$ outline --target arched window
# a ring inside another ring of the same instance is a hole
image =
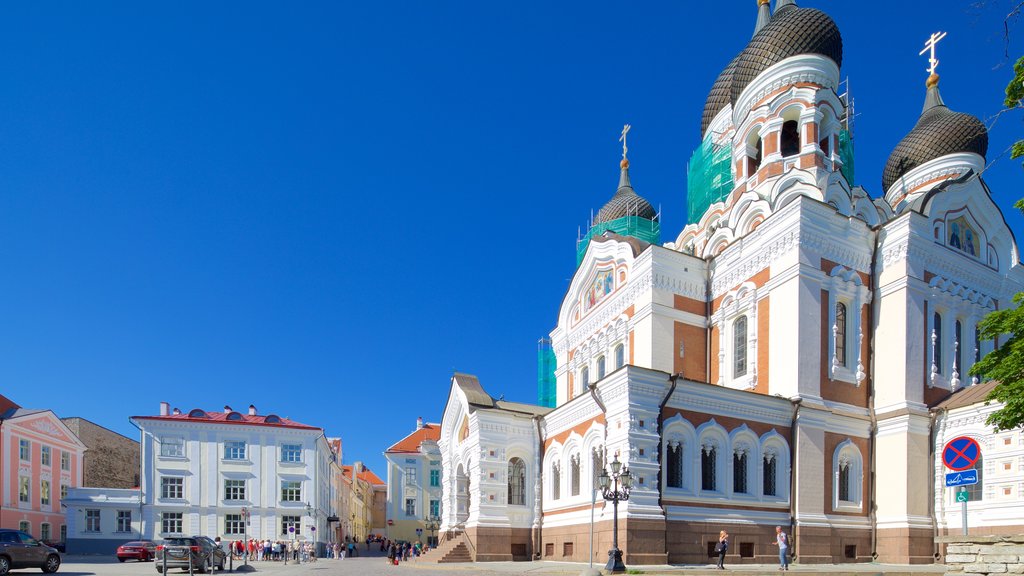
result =
[[[840,366],[847,366],[846,345],[847,324],[846,319],[846,313],[847,311],[845,303],[836,303],[835,312],[834,339],[835,337],[835,357]]]
[[[933,341],[932,345],[933,351],[933,362],[938,374],[943,374],[942,347],[942,316],[937,311],[933,316]]]
[[[862,471],[863,461],[859,449],[848,439],[838,445],[833,456],[833,508],[837,510],[850,511],[857,511],[861,510],[862,486]]]
[[[621,368],[624,364],[624,344],[618,344],[614,350],[615,369]]]
[[[552,499],[556,500],[560,499],[560,476],[561,472],[560,465],[557,461],[552,464],[551,474],[552,480]]]
[[[508,464],[508,503],[511,505],[525,505],[525,464],[523,460],[519,458],[512,458]]]
[[[668,487],[683,488],[683,443],[676,441],[668,442],[667,449],[667,479],[666,483]]]
[[[800,141],[799,126],[797,120],[788,120],[783,123],[782,129],[780,135],[780,150],[783,157],[795,156],[799,153],[801,144]]]
[[[747,482],[747,453],[743,449],[734,451],[733,456],[733,493],[748,493]]]
[[[734,377],[739,377],[745,375],[747,371],[747,317],[744,315],[736,319],[733,324]]]
[[[597,379],[598,381],[604,378],[606,373],[606,361],[604,356],[600,356],[597,361]]]
[[[583,367],[580,373],[580,392],[588,388],[590,383],[589,380],[589,367]]]
[[[777,458],[774,452],[766,452],[763,457],[763,495],[768,496],[777,496]]]
[[[580,493],[580,458],[579,454],[575,454],[570,457],[570,496],[578,496]]]
[[[701,489],[707,491],[715,491],[717,487],[716,467],[717,463],[717,448],[713,445],[706,444],[702,446],[701,457]]]
[[[599,488],[599,478],[605,467],[604,462],[604,458],[603,447],[599,447],[592,448],[592,488],[595,489]]]
[[[983,499],[984,487],[983,469],[984,467],[983,457],[979,455],[975,467],[977,471],[977,477],[978,481],[976,484],[967,486],[968,497],[970,502],[975,502]]]
[[[753,155],[747,157],[747,177],[751,177],[755,175],[759,168],[762,162],[763,150],[763,144],[761,138],[754,135],[751,137],[756,137],[756,141],[752,142]]]

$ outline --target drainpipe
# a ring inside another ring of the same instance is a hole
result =
[[[662,446],[664,442],[661,440],[662,436],[664,418],[663,413],[664,409],[677,386],[677,380],[682,377],[681,373],[670,375],[671,387],[660,404],[657,417],[657,432],[659,440],[657,451],[657,460],[659,467],[659,475],[657,478],[655,486],[659,495],[659,504],[666,516],[667,522],[667,514],[664,508],[663,501],[663,492],[661,485],[661,474],[664,470]]]
[[[535,508],[537,516],[536,523],[536,530],[533,531],[534,548],[533,557],[538,560],[542,558],[541,553],[543,516],[543,463],[544,443],[541,433],[539,416],[533,416],[537,437],[538,444],[537,489],[535,492],[535,497],[537,501]]]
[[[874,376],[875,372],[874,337],[874,328],[875,310],[880,307],[879,299],[874,297],[875,287],[877,285],[876,274],[878,247],[877,248],[878,234],[876,231],[875,238],[875,248],[872,252],[871,273],[871,288],[872,298],[871,313],[868,314],[867,323],[868,346],[870,358],[869,365],[869,411],[870,421],[869,444],[871,468],[869,479],[869,518],[871,529],[871,557],[874,562],[878,557],[877,546],[877,504],[876,500],[877,490],[877,457],[876,453],[878,428],[875,407],[875,387]]]
[[[711,383],[710,377],[712,356],[711,352],[712,336],[712,302],[711,281],[706,279],[705,308],[705,318],[707,323],[706,336],[706,368],[705,379],[707,383]]]
[[[597,394],[597,387],[596,383],[592,383],[589,387],[593,399],[600,409],[605,418],[605,423],[603,427],[603,445],[605,452],[602,456],[602,463],[607,466],[607,434],[609,425],[606,407]],[[591,544],[590,555],[590,562],[591,568],[593,561],[593,544],[594,510],[596,507],[596,500],[595,487],[591,484],[590,489],[592,495],[591,510],[591,521],[590,525],[591,531],[590,540]],[[602,499],[603,505],[608,503]]]
[[[798,461],[797,422],[802,402],[802,398],[798,398],[791,400],[793,407],[793,414],[791,419],[790,434],[790,444],[792,454],[790,476],[790,491],[789,495],[790,505],[790,534],[791,540],[789,553],[795,559],[797,542],[795,531],[797,514],[796,483]]]

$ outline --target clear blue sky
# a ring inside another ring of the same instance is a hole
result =
[[[756,1],[610,3],[606,2],[407,2],[24,2],[8,4],[0,24],[0,391],[23,405],[87,418],[134,438],[128,416],[155,413],[162,399],[183,410],[257,407],[321,427],[344,440],[346,462],[361,459],[383,474],[381,451],[413,429],[417,415],[438,422],[454,369],[477,374],[489,393],[527,402],[536,400],[536,341],[554,327],[556,312],[574,268],[576,230],[611,196],[617,185],[620,126],[630,122],[631,176],[636,190],[662,209],[664,240],[672,240],[685,223],[686,161],[699,139],[701,108],[714,77],[750,38]],[[1002,19],[1015,2],[852,2],[805,0],[799,4],[824,9],[838,22],[845,42],[843,74],[850,77],[856,104],[856,180],[877,197],[886,156],[917,119],[923,100],[927,61],[917,54],[931,31],[949,31],[939,50],[942,93],[950,107],[986,118],[998,111],[1012,64],[1003,56]],[[1003,157],[985,175],[1020,240],[1022,218],[1010,207],[1022,192],[1020,164]],[[1004,116],[991,134],[990,162],[1023,133],[1020,114]],[[1024,21],[1012,26],[1011,59],[1021,54]]]

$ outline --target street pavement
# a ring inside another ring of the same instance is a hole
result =
[[[511,574],[551,575],[579,575],[587,568],[587,564],[560,562],[504,562],[473,564],[436,564],[413,561],[396,566],[388,565],[379,552],[373,550],[372,555],[342,560],[324,559],[309,563],[254,562],[255,574],[269,576],[396,576],[400,574],[439,576],[445,573],[470,576],[501,576]],[[112,557],[66,555],[57,576],[157,576],[154,562],[118,562]],[[870,564],[842,565],[792,565],[790,571],[794,573],[813,574],[827,574],[831,576],[937,576],[944,572],[943,565],[913,566]],[[634,574],[684,574],[688,576],[722,575],[709,564],[697,566],[636,566]],[[729,565],[726,570],[747,576],[778,575],[777,567],[770,565]],[[11,574],[40,575],[38,568],[11,571]],[[170,576],[188,573],[170,569]]]

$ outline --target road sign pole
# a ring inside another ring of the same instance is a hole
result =
[[[962,534],[966,536],[968,533],[967,504],[967,487],[962,487],[960,492],[964,495],[961,499],[962,513]]]

